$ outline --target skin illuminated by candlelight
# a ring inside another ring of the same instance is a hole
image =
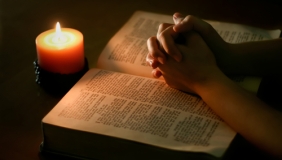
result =
[[[60,24],[57,22],[56,29],[52,29],[44,32],[39,35],[36,39],[37,56],[39,65],[42,68],[50,72],[64,74],[70,74],[75,73],[79,71],[83,68],[84,64],[84,52],[83,37],[82,33],[74,29],[68,28],[60,28]]]

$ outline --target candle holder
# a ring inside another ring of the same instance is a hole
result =
[[[48,92],[54,94],[59,95],[66,94],[73,85],[89,70],[87,58],[85,58],[85,61],[83,69],[75,73],[71,74],[67,74],[53,73],[45,70],[39,66],[37,58],[34,62],[33,61],[35,72],[36,78],[35,80],[37,84],[38,84]]]

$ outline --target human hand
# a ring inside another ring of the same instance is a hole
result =
[[[175,13],[173,16],[174,21],[175,25],[173,26],[173,30],[180,35],[187,33],[185,32],[193,31],[197,32],[203,39],[214,54],[216,58],[219,67],[222,68],[224,67],[226,63],[226,59],[230,56],[231,52],[231,44],[224,41],[222,38],[212,26],[208,23],[194,16],[190,15],[186,16],[185,18],[179,13]],[[163,43],[165,44],[162,44],[168,46],[165,48],[174,48],[173,43]],[[161,39],[166,39],[171,38],[165,34],[162,35],[166,36]],[[167,42],[169,42],[172,40],[167,40]],[[169,51],[172,49],[169,49],[165,51]]]
[[[150,37],[147,41],[147,44],[149,52],[147,55],[146,59],[147,61],[153,69],[152,74],[155,78],[159,78],[161,76],[161,72],[157,69],[157,67],[160,63],[164,64],[166,60],[166,53],[169,53],[175,60],[180,61],[182,56],[180,52],[175,45],[170,45],[168,48],[167,45],[160,45],[159,40],[157,39],[161,39],[162,44],[173,44],[179,37],[179,33],[176,33],[173,29],[174,24],[165,23],[161,23],[159,27],[157,34],[157,36]],[[180,17],[174,18],[174,22],[175,24],[181,21],[182,17],[178,16]],[[169,49],[169,52],[165,52],[168,51]]]
[[[181,61],[177,62],[173,57],[168,56],[165,64],[159,64],[158,69],[160,71],[166,82],[170,87],[178,89],[187,92],[198,93],[197,89],[197,85],[204,85],[209,82],[209,80],[218,75],[222,73],[217,66],[216,61],[214,55],[208,46],[203,39],[198,33],[192,31],[186,34],[187,43],[184,45],[176,44],[177,47],[183,56]]]
[[[149,53],[147,56],[147,60],[153,68],[157,68],[156,67],[158,63],[164,64],[166,59],[166,55],[163,53],[167,53],[175,59],[175,60],[180,61],[182,56],[180,52],[175,45],[173,45],[180,36],[180,34],[174,31],[173,26],[174,28],[174,24],[164,23],[163,23],[159,25],[159,30],[158,28],[157,36],[150,37],[147,42],[147,45],[149,49]],[[178,18],[174,16],[174,23],[176,24],[180,22],[183,18],[180,14]],[[164,45],[160,45],[160,43],[162,44]]]
[[[166,38],[167,37],[169,36],[168,41],[173,41],[169,43],[174,43],[174,39],[178,38],[176,32],[173,31],[173,24],[163,23],[159,26],[157,36],[150,37],[147,41],[147,44],[149,52],[147,55],[146,60],[150,65],[153,69],[152,71],[152,75],[156,78],[158,78],[161,76],[161,72],[159,72],[157,68],[160,63],[163,64],[165,63],[166,57],[167,56],[164,48],[162,48],[167,46],[165,46],[160,45],[160,44],[157,37],[162,34],[166,34]],[[175,45],[174,45],[169,48],[171,49],[170,53],[172,53],[171,56],[175,55],[176,58],[174,59],[179,59],[179,62],[181,58],[181,54],[180,52]]]
[[[147,62],[151,65],[153,69],[152,73],[154,77],[158,78],[161,76],[161,72],[157,68],[160,63],[164,64],[167,58],[166,53],[177,61],[181,61],[182,55],[174,43],[179,43],[183,44],[186,40],[185,34],[190,31],[195,31],[201,35],[206,43],[211,49],[215,55],[218,62],[218,65],[223,67],[229,52],[229,44],[224,41],[211,25],[204,21],[193,16],[188,15],[184,18],[180,13],[174,13],[173,18],[175,25],[171,24],[161,24],[157,33],[157,37],[150,37],[147,42],[149,52],[147,56]],[[182,42],[177,42],[178,38],[182,38]]]

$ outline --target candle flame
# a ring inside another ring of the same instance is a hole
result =
[[[60,40],[62,36],[61,33],[62,35],[61,30],[60,24],[58,21],[56,24],[56,35],[59,41]]]

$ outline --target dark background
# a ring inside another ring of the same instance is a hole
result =
[[[261,0],[172,0],[168,1],[154,0],[21,0],[2,0],[0,3],[0,160],[27,160],[50,159],[62,159],[51,156],[42,156],[39,152],[39,146],[42,141],[41,124],[42,119],[62,97],[48,93],[35,83],[35,77],[34,73],[33,62],[36,58],[35,39],[37,35],[46,30],[54,28],[56,22],[59,21],[62,27],[74,28],[82,32],[84,36],[85,46],[85,54],[89,62],[89,67],[95,67],[98,56],[108,41],[129,18],[135,10],[142,10],[171,15],[177,11],[185,14],[191,14],[204,19],[245,24],[268,29],[282,29],[282,3],[278,0],[263,1]],[[270,158],[247,142],[238,135],[227,153],[225,159],[229,159]],[[281,106],[281,92],[281,81],[276,77],[265,77],[261,87],[259,96],[268,103],[274,106]]]

